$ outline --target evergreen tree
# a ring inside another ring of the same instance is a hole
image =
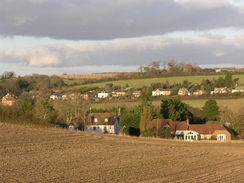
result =
[[[123,129],[123,127],[130,128],[134,128],[138,129],[140,126],[141,110],[141,108],[140,107],[136,107],[130,110],[126,110],[122,111],[122,114],[120,118],[120,125]]]
[[[187,108],[187,106],[184,102],[183,104],[179,99],[164,99],[163,101],[162,99],[161,109],[161,113],[163,117],[163,118],[167,119],[169,118],[175,121],[183,121],[192,116],[191,115],[191,114]]]
[[[229,72],[225,75],[225,86],[229,88],[232,88],[233,86],[233,81],[232,74],[233,73]]]
[[[149,129],[151,127],[149,126],[152,119],[151,111],[150,106],[145,106],[145,108],[144,106],[141,114],[140,125],[140,131],[143,132]]]
[[[219,116],[220,113],[219,108],[217,104],[216,100],[211,99],[209,100],[208,100],[205,104],[202,109],[203,117],[207,120],[213,121],[218,120]]]

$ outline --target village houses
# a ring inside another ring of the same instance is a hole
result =
[[[99,97],[100,99],[109,97],[110,93],[104,91],[97,94],[98,99]]]
[[[194,97],[195,96],[199,96],[207,94],[207,92],[203,90],[197,90],[193,92]]]
[[[187,90],[189,89],[186,88],[181,88],[180,90],[179,88],[178,95],[183,96],[188,96],[192,94]]]
[[[141,91],[139,90],[135,91],[133,91],[132,96],[136,98],[140,97],[141,95]]]
[[[213,92],[212,90],[211,93],[212,94],[227,94],[228,92],[228,88],[226,87],[222,88],[214,88]]]
[[[56,92],[54,93],[50,96],[51,101],[52,100],[63,99],[64,97],[62,96],[64,95],[59,92]]]
[[[157,89],[152,91],[152,96],[168,96],[172,94],[172,90],[170,89]]]
[[[237,87],[234,89],[232,89],[231,93],[244,93],[244,87]]]
[[[119,97],[123,97],[127,96],[127,92],[125,91],[113,91],[112,93],[112,97],[116,97],[114,98]]]

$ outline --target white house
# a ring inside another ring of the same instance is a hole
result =
[[[225,87],[223,88],[214,88],[214,91],[211,91],[211,94],[224,94],[228,93],[228,89]]]
[[[187,125],[187,127],[182,125],[178,128],[176,128],[175,137],[176,139],[191,140],[206,140],[215,139],[218,141],[222,141],[231,140],[231,134],[226,128],[226,127],[220,124],[194,124],[190,125]]]
[[[171,132],[171,136],[175,138],[175,139],[179,139],[188,141],[199,140],[209,140],[226,141],[230,141],[231,139],[231,133],[225,125],[219,124],[189,124],[189,120],[188,120],[184,122],[174,121],[170,119],[153,119],[150,124],[150,125],[152,129],[157,129],[162,132],[166,129],[164,128],[170,128]]]
[[[133,91],[132,96],[133,94],[133,97],[137,98],[141,96],[141,91],[137,90],[139,91]]]
[[[86,129],[87,132],[102,133],[118,134],[120,129],[119,122],[119,117],[115,114],[117,113],[110,112],[112,113],[92,113],[88,115]]]
[[[167,96],[172,94],[172,90],[170,89],[157,89],[152,91],[152,96]]]
[[[127,92],[125,91],[113,91],[112,93],[112,97],[123,97],[127,96]]]
[[[196,90],[198,91],[194,91],[193,94],[193,95],[198,96],[207,94],[206,91],[202,90]]]
[[[183,96],[191,95],[191,94],[188,90],[187,88],[181,88],[180,90],[179,88],[178,95]]]
[[[61,99],[63,98],[63,94],[59,93],[60,92],[56,92],[54,93],[50,96],[51,101],[52,100]]]
[[[177,130],[175,133],[175,137],[178,139],[187,140],[189,141],[194,140],[199,140],[200,138],[200,134],[198,132],[190,130]]]
[[[234,89],[232,89],[231,93],[244,93],[244,87],[237,87]]]
[[[98,98],[107,98],[109,95],[109,93],[104,91],[99,93],[98,94]]]

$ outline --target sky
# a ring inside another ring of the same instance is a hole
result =
[[[154,61],[166,62],[173,59],[177,61],[201,65],[203,67],[220,67],[227,66],[244,67],[244,1],[240,0],[0,0],[0,73],[7,71],[13,71],[18,75],[28,75],[33,73],[46,74],[78,74],[108,72],[117,72],[136,71],[140,65],[146,65]]]

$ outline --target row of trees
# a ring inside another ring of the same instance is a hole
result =
[[[147,73],[152,72],[158,72],[158,73],[162,72],[179,73],[200,73],[206,71],[202,68],[199,66],[195,64],[190,64],[181,62],[177,62],[173,60],[171,60],[167,62],[164,62],[162,67],[161,68],[160,61],[155,61],[146,66],[140,66],[138,69],[139,72],[143,72]],[[212,72],[215,70],[211,70]],[[209,73],[209,70],[207,70],[208,71]]]
[[[41,97],[46,97],[50,95],[53,89],[61,89],[65,84],[63,80],[58,77],[52,76],[54,77],[51,77],[43,75],[35,75],[23,77],[9,77],[11,76],[9,75],[14,76],[14,74],[8,74],[8,71],[6,75],[6,73],[2,75],[2,79],[0,83],[0,97],[2,97],[8,93],[15,94],[13,95],[19,96],[24,92],[30,92],[37,93]]]

